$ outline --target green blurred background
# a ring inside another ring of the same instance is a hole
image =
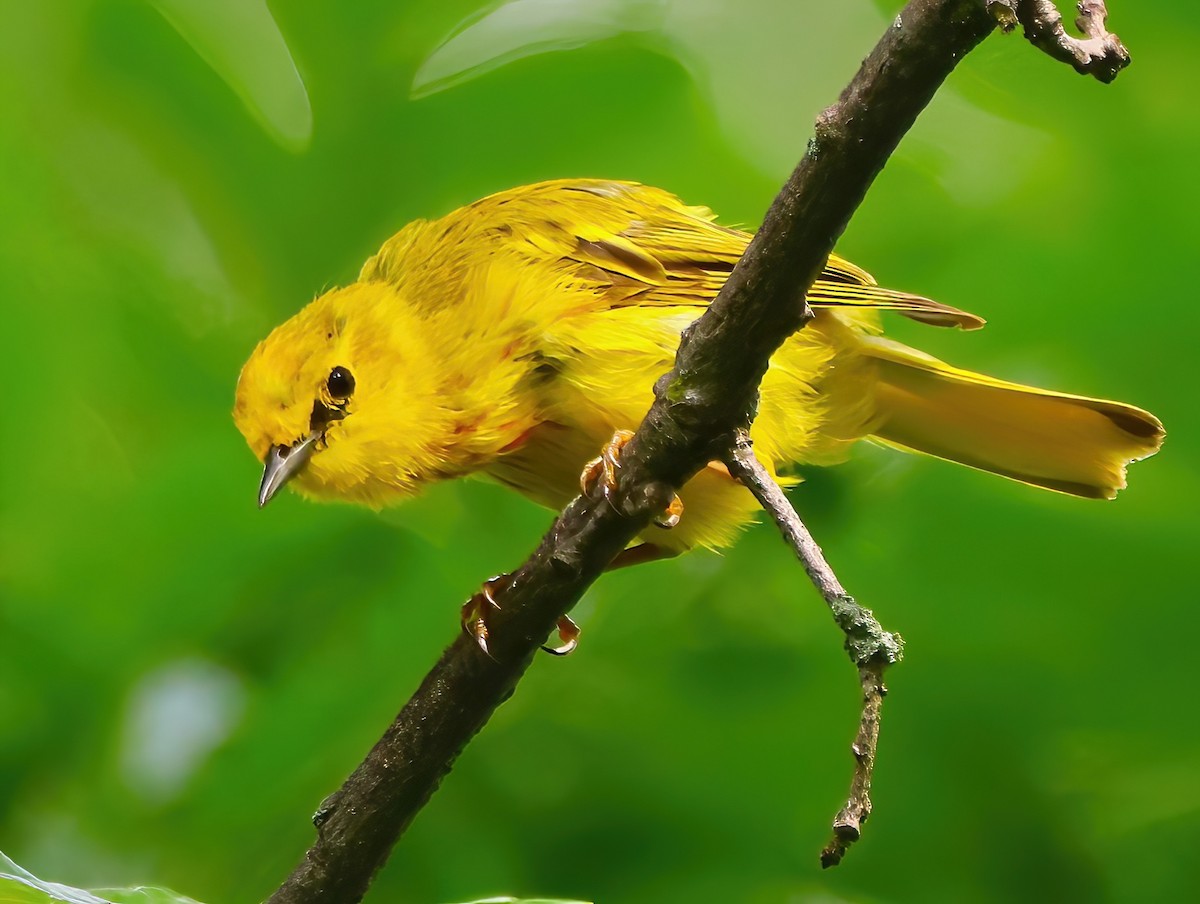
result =
[[[351,280],[362,260],[403,223],[517,184],[561,176],[621,177],[657,184],[753,226],[803,149],[813,115],[834,98],[901,4],[778,0],[524,0],[497,8],[466,0],[366,2],[69,0],[7,3],[0,38],[0,284],[7,377],[0,487],[0,848],[40,876],[78,885],[164,884],[211,904],[260,900],[285,876],[312,837],[308,816],[364,753],[457,630],[457,607],[488,575],[517,565],[549,524],[550,514],[482,481],[436,487],[420,501],[384,514],[282,498],[260,513],[253,505],[259,470],[228,416],[238,368],[260,337],[324,288]],[[604,578],[577,608],[586,642],[570,660],[542,659],[461,760],[380,874],[372,900],[426,904],[500,893],[570,896],[608,902],[1125,901],[1186,898],[1200,886],[1200,728],[1194,714],[1199,434],[1195,412],[1197,148],[1196,22],[1189,4],[1116,2],[1113,23],[1136,63],[1111,87],[1080,78],[1012,37],[994,36],[966,60],[881,176],[839,248],[885,281],[984,314],[990,328],[969,335],[892,320],[891,333],[951,361],[1010,378],[1139,403],[1161,416],[1171,433],[1163,454],[1131,469],[1132,486],[1110,505],[1059,497],[935,461],[864,447],[847,466],[812,473],[794,497],[847,585],[908,640],[908,660],[891,675],[872,824],[842,868],[822,874],[816,858],[848,782],[857,685],[830,620],[774,533],[760,525],[723,557],[704,553]]]

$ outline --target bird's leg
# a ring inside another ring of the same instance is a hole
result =
[[[610,499],[617,486],[621,450],[633,438],[634,432],[627,430],[618,430],[613,435],[610,441],[602,448],[601,455],[586,464],[581,474],[580,481],[581,489],[584,496],[591,496],[598,481],[605,499]],[[676,494],[663,515],[653,521],[656,526],[666,529],[673,528],[678,524],[683,512],[683,504],[681,498]]]
[[[485,654],[494,659],[488,646],[487,640],[489,635],[488,618],[491,612],[500,609],[495,597],[503,585],[509,581],[509,574],[491,577],[463,606],[461,612],[462,625],[464,632],[474,639],[476,643]],[[563,615],[558,619],[557,630],[562,643],[556,647],[542,646],[543,650],[553,655],[563,656],[569,654],[577,647],[580,630],[578,626],[569,616]]]
[[[488,621],[490,614],[501,607],[495,597],[510,579],[507,574],[491,577],[461,608],[461,621],[464,632],[468,634],[485,654],[494,659],[488,645],[489,630]],[[588,463],[581,474],[580,483],[584,495],[591,495],[597,483],[601,484],[603,496],[610,499],[617,486],[621,450],[634,435],[631,430],[616,431],[611,440],[603,448],[600,456]],[[624,549],[605,567],[607,571],[676,556],[676,551],[651,543],[642,543],[636,546]],[[565,656],[577,648],[581,630],[567,614],[557,620],[557,630],[561,643],[555,647],[542,645],[543,650],[554,655]],[[675,495],[663,516],[653,522],[658,526],[668,530],[677,525],[683,512],[683,504],[679,496]]]
[[[634,547],[624,549],[605,568],[605,572],[635,565],[673,557],[678,554],[676,551],[650,543],[641,543]],[[542,645],[541,649],[553,655],[562,656],[569,654],[577,648],[581,630],[577,624],[566,614],[558,618],[557,629],[561,643],[557,648]]]
[[[641,543],[634,547],[624,549],[605,568],[606,572],[635,565],[673,557],[678,554],[676,550],[672,550],[652,543]],[[557,622],[557,630],[562,643],[557,647],[541,646],[542,650],[553,655],[563,656],[569,654],[577,647],[581,631],[578,625],[568,616],[562,615]]]
[[[606,572],[655,561],[671,558],[679,554],[679,551],[648,542],[644,542],[635,546],[624,548],[605,568]]]

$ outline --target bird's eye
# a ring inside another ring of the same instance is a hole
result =
[[[337,366],[331,372],[327,381],[327,388],[330,395],[336,399],[347,399],[353,394],[355,387],[355,380],[349,370],[341,366]]]

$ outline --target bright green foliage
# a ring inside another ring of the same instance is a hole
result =
[[[197,5],[245,16],[235,42],[173,1],[6,2],[0,38],[0,299],[6,401],[0,445],[0,846],[32,871],[81,887],[163,885],[215,904],[263,900],[295,864],[314,832],[308,818],[379,734],[457,630],[457,607],[490,575],[519,564],[549,523],[549,514],[486,482],[447,485],[392,513],[307,504],[287,494],[259,512],[253,503],[259,470],[228,416],[238,368],[262,335],[327,286],[350,280],[363,260],[401,224],[510,186],[566,175],[637,179],[716,209],[727,223],[754,224],[804,149],[813,115],[840,90],[901,3],[685,0],[514,4],[498,23],[480,0],[279,0]],[[988,328],[965,334],[891,320],[888,332],[948,361],[1002,377],[1138,403],[1161,417],[1170,435],[1160,455],[1131,469],[1130,488],[1108,505],[1047,494],[936,461],[869,448],[844,467],[813,472],[793,496],[850,591],[907,641],[906,659],[890,676],[872,822],[841,868],[822,874],[816,859],[849,781],[858,689],[835,627],[772,530],[759,526],[722,558],[701,553],[604,577],[577,610],[584,643],[568,660],[543,659],[467,751],[381,873],[371,900],[404,904],[538,893],[625,904],[673,901],[1110,902],[1187,899],[1200,885],[1200,722],[1191,716],[1200,489],[1195,353],[1200,317],[1193,289],[1200,135],[1194,55],[1200,34],[1192,3],[1109,3],[1135,63],[1110,87],[1079,77],[1010,36],[994,36],[968,58],[882,174],[839,248],[886,283],[983,314]],[[569,49],[530,55],[530,22],[540,44]]]

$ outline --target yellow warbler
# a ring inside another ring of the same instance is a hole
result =
[[[748,234],[718,225],[707,208],[687,206],[665,191],[619,181],[573,180],[542,183],[493,195],[435,220],[409,223],[366,262],[354,284],[326,292],[260,342],[241,372],[233,418],[264,467],[260,505],[286,482],[308,496],[382,506],[415,493],[432,481],[481,473],[555,509],[579,493],[579,472],[617,430],[637,426],[652,400],[652,385],[671,365],[680,332],[704,311],[747,246]],[[934,326],[981,327],[982,318],[926,298],[879,287],[868,273],[833,255],[808,297],[817,316],[778,350],[761,385],[761,402],[752,433],[757,455],[774,472],[799,464],[832,464],[862,437],[954,461],[1037,486],[1085,497],[1112,498],[1125,484],[1125,465],[1157,451],[1164,433],[1157,418],[1131,405],[1036,389],[959,369],[881,336],[878,311],[889,310]],[[757,509],[753,498],[715,463],[682,487],[683,515],[676,528],[644,535],[660,554],[728,544]]]

